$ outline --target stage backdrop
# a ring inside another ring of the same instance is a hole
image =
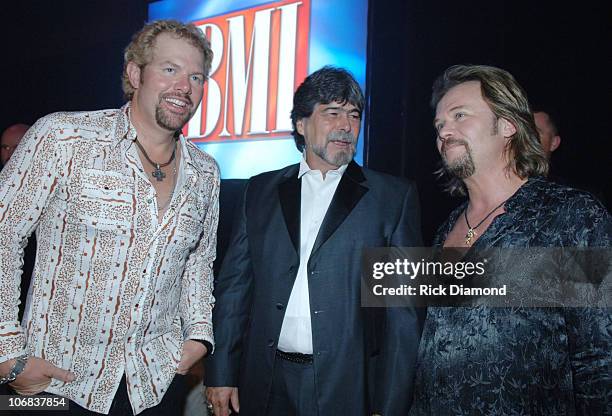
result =
[[[325,65],[341,66],[351,71],[365,91],[367,26],[367,0],[291,0],[275,1],[233,0],[165,0],[149,4],[149,20],[172,18],[196,24],[207,35],[214,53],[210,77],[206,84],[202,103],[184,130],[184,134],[218,161],[223,179],[241,179],[298,162],[301,156],[294,145],[290,115],[293,93],[306,76]],[[364,138],[360,137],[356,158],[358,164],[363,162]]]

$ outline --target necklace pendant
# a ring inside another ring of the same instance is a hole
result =
[[[472,240],[476,235],[475,229],[469,228],[467,234],[466,232],[465,240],[465,244],[469,246],[470,245]]]
[[[155,177],[158,182],[161,182],[166,176],[166,175],[161,169],[159,164],[157,164],[154,171],[152,171],[152,176]]]

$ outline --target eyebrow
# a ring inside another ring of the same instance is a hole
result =
[[[348,113],[354,112],[359,113],[359,110],[356,108],[349,109],[347,110],[342,107],[344,106],[338,105],[330,105],[322,108],[322,111],[335,110],[339,110],[344,111]]]
[[[465,109],[468,107],[465,105],[457,105],[452,107],[446,112],[451,113],[461,109]],[[434,118],[433,123],[434,127],[440,120],[439,118]]]

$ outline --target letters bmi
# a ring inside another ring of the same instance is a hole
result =
[[[306,76],[308,51],[310,0],[285,0],[206,19],[195,23],[209,38],[214,55],[209,79],[206,84],[202,103],[183,131],[190,138],[208,142],[286,137],[291,130],[290,112],[294,90]]]

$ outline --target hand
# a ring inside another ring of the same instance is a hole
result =
[[[206,387],[206,396],[208,403],[213,404],[213,412],[215,416],[227,416],[231,414],[231,410],[232,409],[239,414],[239,402],[238,387]],[[231,409],[230,410],[229,404],[231,401]]]
[[[75,375],[71,372],[60,368],[43,359],[35,357],[30,357],[27,362],[25,367],[22,373],[18,375],[14,382],[9,384],[19,395],[33,395],[42,392],[51,382],[54,379],[67,383],[75,380]],[[11,365],[14,365],[15,360],[11,360]]]
[[[186,340],[183,345],[181,360],[178,367],[176,371],[177,374],[186,375],[193,365],[199,361],[207,352],[207,349],[205,345],[197,341],[191,340]]]

